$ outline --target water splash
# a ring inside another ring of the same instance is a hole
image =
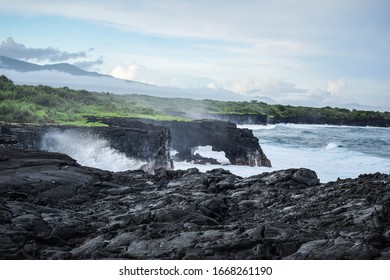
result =
[[[336,143],[332,142],[330,144],[329,142],[325,148],[327,150],[331,150],[339,147],[340,146]]]
[[[82,165],[116,172],[128,170],[141,169],[139,168],[146,163],[141,161],[127,157],[122,153],[110,147],[108,141],[98,136],[91,133],[78,131],[70,129],[68,130],[52,130],[47,132],[43,137],[41,145],[41,149],[46,151],[64,153],[77,160],[78,163]]]

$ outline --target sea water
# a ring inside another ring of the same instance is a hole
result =
[[[314,170],[322,182],[334,181],[340,178],[355,178],[361,174],[378,172],[390,174],[390,128],[358,127],[319,125],[276,124],[267,126],[253,125],[237,126],[241,128],[251,129],[258,139],[263,151],[271,161],[272,167],[260,167],[238,166],[231,165],[223,152],[212,151],[212,146],[198,147],[195,152],[205,157],[211,157],[216,159],[223,165],[204,165],[185,162],[174,162],[175,169],[186,169],[195,167],[203,172],[217,168],[224,168],[237,175],[245,177],[282,169],[304,167]],[[45,134],[42,143],[42,149],[54,152],[59,152],[67,154],[76,160],[79,164],[112,171],[120,171],[138,169],[145,163],[127,157],[122,153],[110,147],[108,141],[92,134],[73,130],[52,130]]]
[[[264,126],[258,125],[242,125],[237,127],[251,129],[258,139],[263,151],[271,161],[272,168],[225,165],[193,165],[189,163],[179,162],[174,163],[177,170],[192,167],[196,167],[202,171],[223,167],[235,174],[244,177],[282,169],[304,167],[314,170],[322,182],[334,181],[340,178],[355,178],[361,174],[378,172],[390,174],[390,128],[384,128],[340,126],[320,125],[277,124]],[[213,157],[213,152],[210,147],[201,147],[197,152],[206,157]],[[216,155],[226,163],[220,153]]]

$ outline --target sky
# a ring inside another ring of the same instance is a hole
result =
[[[0,54],[14,58],[40,64],[68,62],[88,71],[96,71],[116,77],[155,85],[194,89],[198,88],[223,89],[231,91],[242,97],[254,99],[265,97],[282,104],[320,106],[342,106],[346,104],[357,104],[390,108],[390,1],[384,0],[225,0],[166,0],[162,1],[104,0],[65,1],[47,0],[22,1],[18,0],[0,0]]]

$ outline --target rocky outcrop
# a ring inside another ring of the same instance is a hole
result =
[[[230,122],[226,122],[214,120],[196,120],[188,122],[174,121],[157,121],[145,119],[136,119],[139,121],[158,126],[169,128],[172,139],[172,148],[178,152],[177,157],[181,160],[197,160],[193,152],[196,147],[209,145],[213,147],[213,151],[223,151],[232,165],[265,166],[270,167],[271,163],[262,150],[257,139],[249,129],[239,129],[236,124]],[[124,127],[129,126],[134,120],[126,118],[110,118],[98,120],[111,126]]]
[[[46,133],[55,131],[60,132],[69,131],[86,135],[90,135],[107,140],[110,147],[132,158],[147,162],[147,164],[144,168],[150,172],[158,168],[165,168],[170,169],[173,167],[169,152],[170,152],[171,138],[169,130],[163,127],[157,127],[151,124],[147,124],[134,121],[126,127],[82,127],[60,126],[2,126],[0,136],[0,147],[14,147],[36,149],[42,149],[42,140]]]
[[[164,168],[169,169],[173,168],[173,163],[170,156],[171,140],[170,130],[164,127],[147,124],[140,122],[134,121],[126,127],[115,127],[117,126],[93,128],[93,133],[96,133],[109,141],[110,147],[126,154],[126,156],[146,161],[148,163],[145,170],[152,172],[159,168]]]
[[[362,175],[358,178],[320,184],[315,173],[307,169],[290,169],[261,174],[247,178],[238,177],[222,169],[201,173],[196,169],[181,171],[172,171],[161,169],[152,174],[141,171],[131,171],[114,173],[80,166],[68,156],[40,151],[10,149],[2,148],[0,154],[0,259],[390,259],[390,176],[383,174]]]

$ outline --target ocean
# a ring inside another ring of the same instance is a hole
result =
[[[390,174],[390,128],[358,127],[322,125],[277,124],[264,126],[258,125],[240,125],[239,128],[251,129],[258,139],[262,149],[272,163],[272,168],[262,167],[236,166],[230,165],[223,152],[213,152],[210,146],[198,147],[196,152],[203,156],[216,158],[223,165],[202,165],[185,162],[174,162],[175,169],[186,169],[195,167],[203,172],[216,168],[224,168],[237,175],[245,177],[282,169],[303,167],[315,170],[321,182],[327,182],[345,178],[356,178],[361,174],[378,172]],[[42,149],[50,151],[65,153],[77,160],[79,164],[112,171],[122,171],[140,168],[145,163],[127,157],[123,154],[109,147],[109,143],[105,140],[92,135],[81,135],[70,131],[60,132],[53,131],[46,134],[42,143]]]
[[[251,129],[257,138],[264,152],[271,161],[272,168],[223,165],[222,167],[237,175],[245,177],[261,173],[283,169],[304,167],[314,170],[322,183],[346,178],[356,178],[361,174],[378,172],[390,174],[390,128],[361,127],[321,125],[278,124],[265,126],[257,125],[241,125],[237,127]],[[206,157],[219,157],[221,163],[228,163],[223,152],[212,152],[210,147],[201,147],[197,152]],[[176,169],[195,167],[203,171],[221,167],[217,165],[194,165],[187,163],[181,162],[175,164]]]

